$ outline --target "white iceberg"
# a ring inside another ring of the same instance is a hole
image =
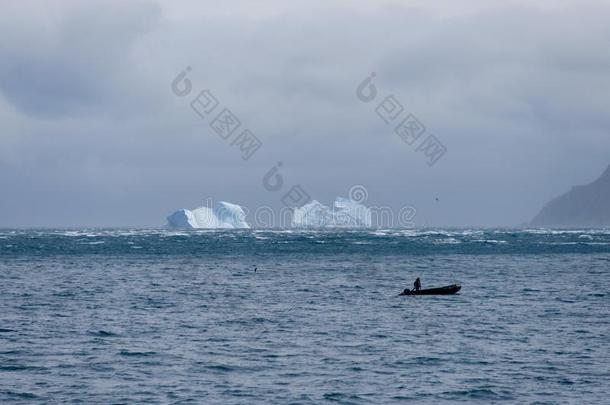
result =
[[[313,228],[330,227],[353,228],[370,227],[372,222],[370,209],[359,203],[349,199],[338,197],[335,201],[332,209],[315,200],[308,203],[299,208],[294,208],[292,219],[292,227],[301,228]]]
[[[332,214],[330,208],[320,203],[316,199],[299,208],[295,208],[293,212],[291,224],[292,227],[322,227],[329,226],[332,222]]]
[[[371,217],[371,210],[363,205],[350,199],[339,197],[334,202],[335,221],[338,223],[338,226],[349,227],[371,227],[372,222]]]
[[[220,201],[214,208],[206,207],[200,207],[193,210],[183,209],[177,211],[167,217],[168,226],[172,228],[201,229],[227,229],[250,228],[249,224],[245,221],[246,215],[243,207],[236,204]]]

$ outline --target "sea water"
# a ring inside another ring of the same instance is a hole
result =
[[[84,229],[80,230],[0,230],[0,402],[89,403],[334,403],[374,404],[404,401],[427,403],[607,403],[610,390],[610,230],[504,230],[430,229],[345,231],[248,230],[238,231],[197,231]],[[460,283],[463,289],[455,296],[396,296],[419,276],[424,288]]]

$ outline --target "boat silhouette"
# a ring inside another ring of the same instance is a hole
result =
[[[455,294],[460,291],[462,285],[456,284],[451,285],[442,287],[425,289],[420,289],[419,291],[406,289],[401,293],[399,294],[400,296],[405,295],[450,295]]]

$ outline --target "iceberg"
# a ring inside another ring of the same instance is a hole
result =
[[[206,207],[200,207],[192,210],[184,209],[176,211],[167,217],[168,226],[172,228],[191,229],[227,229],[250,228],[249,224],[245,221],[246,215],[243,207],[227,202],[221,201],[216,204],[214,208]]]
[[[350,199],[339,197],[334,201],[334,207],[336,215],[336,221],[339,225],[337,226],[352,227],[371,227],[372,222],[371,217],[371,210],[363,205]]]
[[[322,227],[329,226],[332,222],[332,214],[330,208],[320,203],[316,199],[299,208],[295,208],[293,212],[291,224],[292,227]]]
[[[298,208],[294,208],[292,219],[292,227],[301,228],[313,228],[330,227],[353,228],[370,227],[372,222],[370,209],[359,203],[347,198],[338,197],[335,201],[332,209],[314,200]]]

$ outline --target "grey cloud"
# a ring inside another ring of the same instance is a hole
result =
[[[610,104],[608,7],[600,2],[572,3],[562,8],[535,8],[527,5],[487,6],[479,12],[439,14],[437,9],[374,6],[344,6],[332,8],[315,3],[313,13],[300,6],[277,5],[281,12],[252,10],[256,17],[248,16],[249,3],[240,3],[240,13],[219,12],[211,3],[186,5],[184,11],[169,3],[91,3],[58,2],[52,17],[42,21],[22,10],[20,24],[4,24],[0,46],[0,116],[4,120],[0,140],[0,185],[7,195],[0,203],[0,226],[31,225],[159,225],[170,209],[195,206],[210,197],[249,205],[279,205],[279,195],[267,192],[261,187],[261,177],[279,160],[288,184],[301,183],[315,198],[328,202],[354,184],[366,184],[372,204],[398,207],[407,203],[417,207],[419,225],[514,225],[529,220],[547,199],[595,176],[608,165]],[[405,144],[374,113],[375,104],[362,104],[355,96],[356,86],[373,70],[380,96],[393,94],[448,146],[449,152],[434,168],[427,167],[423,157]],[[170,92],[170,81],[188,65],[195,92],[208,87],[265,145],[248,163],[208,128],[209,121],[200,120],[188,106],[191,96],[180,100]],[[38,43],[29,43],[38,31],[44,33]]]
[[[52,29],[34,26],[26,27],[34,31],[39,30],[39,43],[33,44],[26,43],[31,33],[17,32],[4,32],[3,37],[11,39],[12,44],[3,46],[3,63],[0,67],[0,88],[6,98],[23,113],[43,117],[66,116],[77,116],[83,114],[104,114],[122,95],[122,85],[130,71],[132,46],[138,38],[151,30],[160,17],[160,9],[153,3],[111,3],[93,2],[86,5],[80,4],[66,10],[65,14]]]

